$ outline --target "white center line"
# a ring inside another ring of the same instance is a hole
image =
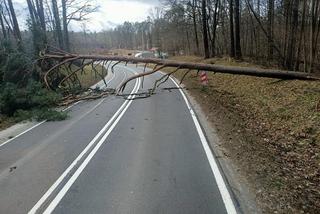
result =
[[[121,106],[118,110],[113,116],[101,130],[91,141],[86,147],[72,163],[64,172],[55,182],[40,199],[28,213],[31,214],[36,213],[37,211],[44,203],[56,189],[61,183],[69,174],[84,156],[91,148],[112,123],[115,119],[117,121],[118,118],[122,116],[124,112],[128,107],[131,104],[132,100],[126,100]],[[131,94],[135,94],[138,90],[140,86],[140,79],[136,81],[134,88],[131,93]],[[132,96],[130,95],[129,99]],[[119,117],[117,116],[120,115]]]

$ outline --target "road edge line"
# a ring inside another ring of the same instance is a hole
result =
[[[196,128],[199,136],[207,157],[209,163],[213,174],[214,176],[222,198],[226,209],[228,214],[236,214],[237,212],[231,196],[224,180],[217,163],[214,157],[207,140],[196,115],[189,102],[185,94],[178,84],[177,83],[171,76],[170,78],[174,84],[178,87],[181,94],[188,108],[189,112],[190,113]]]

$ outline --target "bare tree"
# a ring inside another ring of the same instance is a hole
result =
[[[235,49],[234,32],[234,15],[233,10],[234,12],[233,4],[233,0],[229,0],[229,12],[230,28],[230,57],[235,57]]]
[[[235,21],[235,56],[237,59],[241,59],[242,57],[241,45],[240,40],[241,42],[240,35],[240,0],[235,0],[235,17],[234,15]]]
[[[206,0],[202,0],[202,22],[203,38],[204,54],[204,58],[209,58],[210,53],[209,52],[209,47],[208,34],[207,21]]]
[[[12,0],[7,0],[8,5],[11,19],[12,21],[12,26],[14,35],[17,40],[19,45],[21,45],[22,41],[21,33],[20,30],[16,15],[15,10],[13,6]]]
[[[63,43],[63,38],[62,34],[60,18],[59,13],[57,2],[56,0],[52,0],[52,11],[55,23],[55,32],[58,39],[58,44],[60,49],[62,49],[64,48]]]

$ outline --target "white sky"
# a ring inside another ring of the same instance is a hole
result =
[[[99,31],[108,29],[113,27],[126,21],[134,22],[137,21],[142,21],[146,19],[151,9],[160,5],[159,0],[96,0],[100,6],[99,11],[95,13],[90,16],[90,20],[86,24],[86,28],[91,31]],[[18,17],[23,29],[25,28],[25,20],[28,13],[27,9],[26,0],[13,0],[15,9],[16,9]],[[76,31],[81,30],[81,24],[74,22],[70,24],[70,30]]]

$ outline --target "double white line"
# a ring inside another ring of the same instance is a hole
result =
[[[121,106],[118,110],[113,116],[101,130],[91,141],[86,147],[72,163],[55,182],[40,199],[28,213],[33,214],[37,212],[44,204],[52,194],[63,181],[66,177],[70,176],[69,180],[67,181],[47,207],[43,213],[52,213],[55,208],[59,203],[87,165],[96,153],[112,131],[120,120],[128,108],[131,104],[135,95],[130,95]],[[134,88],[130,94],[135,94],[138,90],[140,86],[140,79],[138,79],[135,84]],[[80,160],[84,158],[84,157],[93,146],[93,148],[82,163],[80,164]],[[71,177],[71,173],[71,172],[79,163],[80,165],[76,170]],[[102,135],[102,138],[96,144],[96,142]]]

